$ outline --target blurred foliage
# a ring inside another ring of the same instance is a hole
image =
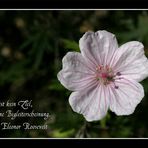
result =
[[[57,79],[57,74],[62,66],[62,57],[69,51],[79,51],[79,39],[86,31],[91,30],[95,31],[104,29],[116,34],[119,44],[132,40],[140,40],[145,46],[145,52],[148,57],[148,11],[108,11],[104,10],[92,11],[63,11],[0,11],[0,99],[3,101],[9,98],[14,101],[25,98],[29,98],[33,100],[35,110],[39,112],[49,112],[53,117],[53,121],[46,121],[48,124],[48,130],[32,130],[24,131],[20,130],[0,131],[0,137],[37,137],[60,138],[72,137],[81,138],[85,137],[90,138],[115,137],[148,137],[148,120],[147,116],[148,112],[148,78],[142,82],[145,90],[145,96],[141,103],[137,107],[133,115],[127,116],[117,116],[113,113],[109,111],[107,116],[103,120],[96,122],[86,122],[82,115],[73,112],[68,103],[68,99],[71,92],[67,90],[61,85]],[[44,121],[39,120],[39,124],[45,124]],[[17,119],[14,123],[19,123]],[[28,119],[29,122],[35,122]]]

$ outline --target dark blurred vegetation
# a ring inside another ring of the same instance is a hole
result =
[[[0,98],[2,102],[8,99],[8,98],[13,101],[17,101],[21,99],[28,99],[33,100],[34,109],[39,112],[49,112],[53,117],[53,121],[46,121],[48,124],[48,130],[30,130],[26,131],[20,130],[10,130],[0,131],[0,137],[44,137],[48,138],[83,137],[93,138],[112,137],[110,138],[119,137],[148,137],[148,79],[145,79],[142,83],[145,90],[145,97],[135,110],[134,114],[127,116],[117,116],[113,113],[109,111],[107,116],[102,121],[87,123],[81,115],[73,112],[68,102],[68,99],[71,92],[64,88],[57,79],[57,74],[62,66],[62,57],[69,51],[79,51],[78,42],[80,38],[86,31],[91,30],[95,31],[100,30],[107,30],[115,34],[118,40],[119,44],[132,40],[137,40],[144,43],[146,56],[148,53],[148,11],[107,11],[103,10],[93,11],[63,11],[0,11]],[[44,124],[44,120],[38,121],[40,124]],[[15,120],[14,124],[18,123],[21,121]],[[31,123],[35,122],[31,120],[27,119]]]

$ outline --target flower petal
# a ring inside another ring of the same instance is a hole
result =
[[[110,96],[110,107],[111,111],[115,112],[118,115],[128,115],[133,113],[136,107],[140,102],[144,96],[144,92],[143,88],[141,84],[133,80],[123,79],[119,80],[116,80],[115,82],[118,87],[118,89],[116,89],[113,87],[112,86],[108,87],[108,91]]]
[[[98,66],[98,64],[108,65],[110,62],[116,50],[117,48],[118,50],[118,44],[115,35],[106,31],[102,30],[104,31],[98,31],[94,33],[95,32],[86,32],[80,40],[79,43],[80,49],[83,57],[87,59],[92,65]]]
[[[120,72],[124,77],[133,79],[137,81],[140,81],[144,79],[148,76],[148,60],[144,54],[144,48],[142,43],[135,41],[131,41],[121,46],[118,50],[115,57],[114,58],[114,69],[116,72]]]
[[[64,57],[62,61],[63,63],[63,68],[57,75],[58,79],[61,83],[64,86],[68,89],[73,91],[77,91],[83,89],[88,86],[95,82],[96,81],[94,73],[95,73],[92,69],[87,66],[84,59],[80,53],[76,52],[68,52]]]
[[[94,85],[90,87],[86,90],[82,91],[74,92],[70,95],[69,102],[73,110],[78,113],[83,114],[87,121],[94,121],[102,119],[106,114],[108,109],[109,103],[109,101],[108,92],[106,92],[105,87],[106,86],[95,84]]]

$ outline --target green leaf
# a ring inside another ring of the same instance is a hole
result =
[[[77,42],[66,39],[62,39],[63,44],[64,42],[64,47],[67,49],[71,49],[76,51],[80,51],[79,46]]]
[[[61,131],[61,129],[56,129],[58,130],[54,130],[52,134],[52,137],[57,138],[65,138],[69,137],[74,134],[75,130],[73,129],[72,129],[65,131]]]

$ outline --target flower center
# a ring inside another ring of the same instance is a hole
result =
[[[96,67],[96,78],[99,82],[100,81],[101,84],[107,85],[113,83],[115,89],[118,89],[118,86],[115,85],[115,78],[116,76],[120,76],[122,74],[120,72],[114,73],[112,69],[111,67],[110,69],[110,67],[106,65],[107,66],[99,65],[100,66]]]

